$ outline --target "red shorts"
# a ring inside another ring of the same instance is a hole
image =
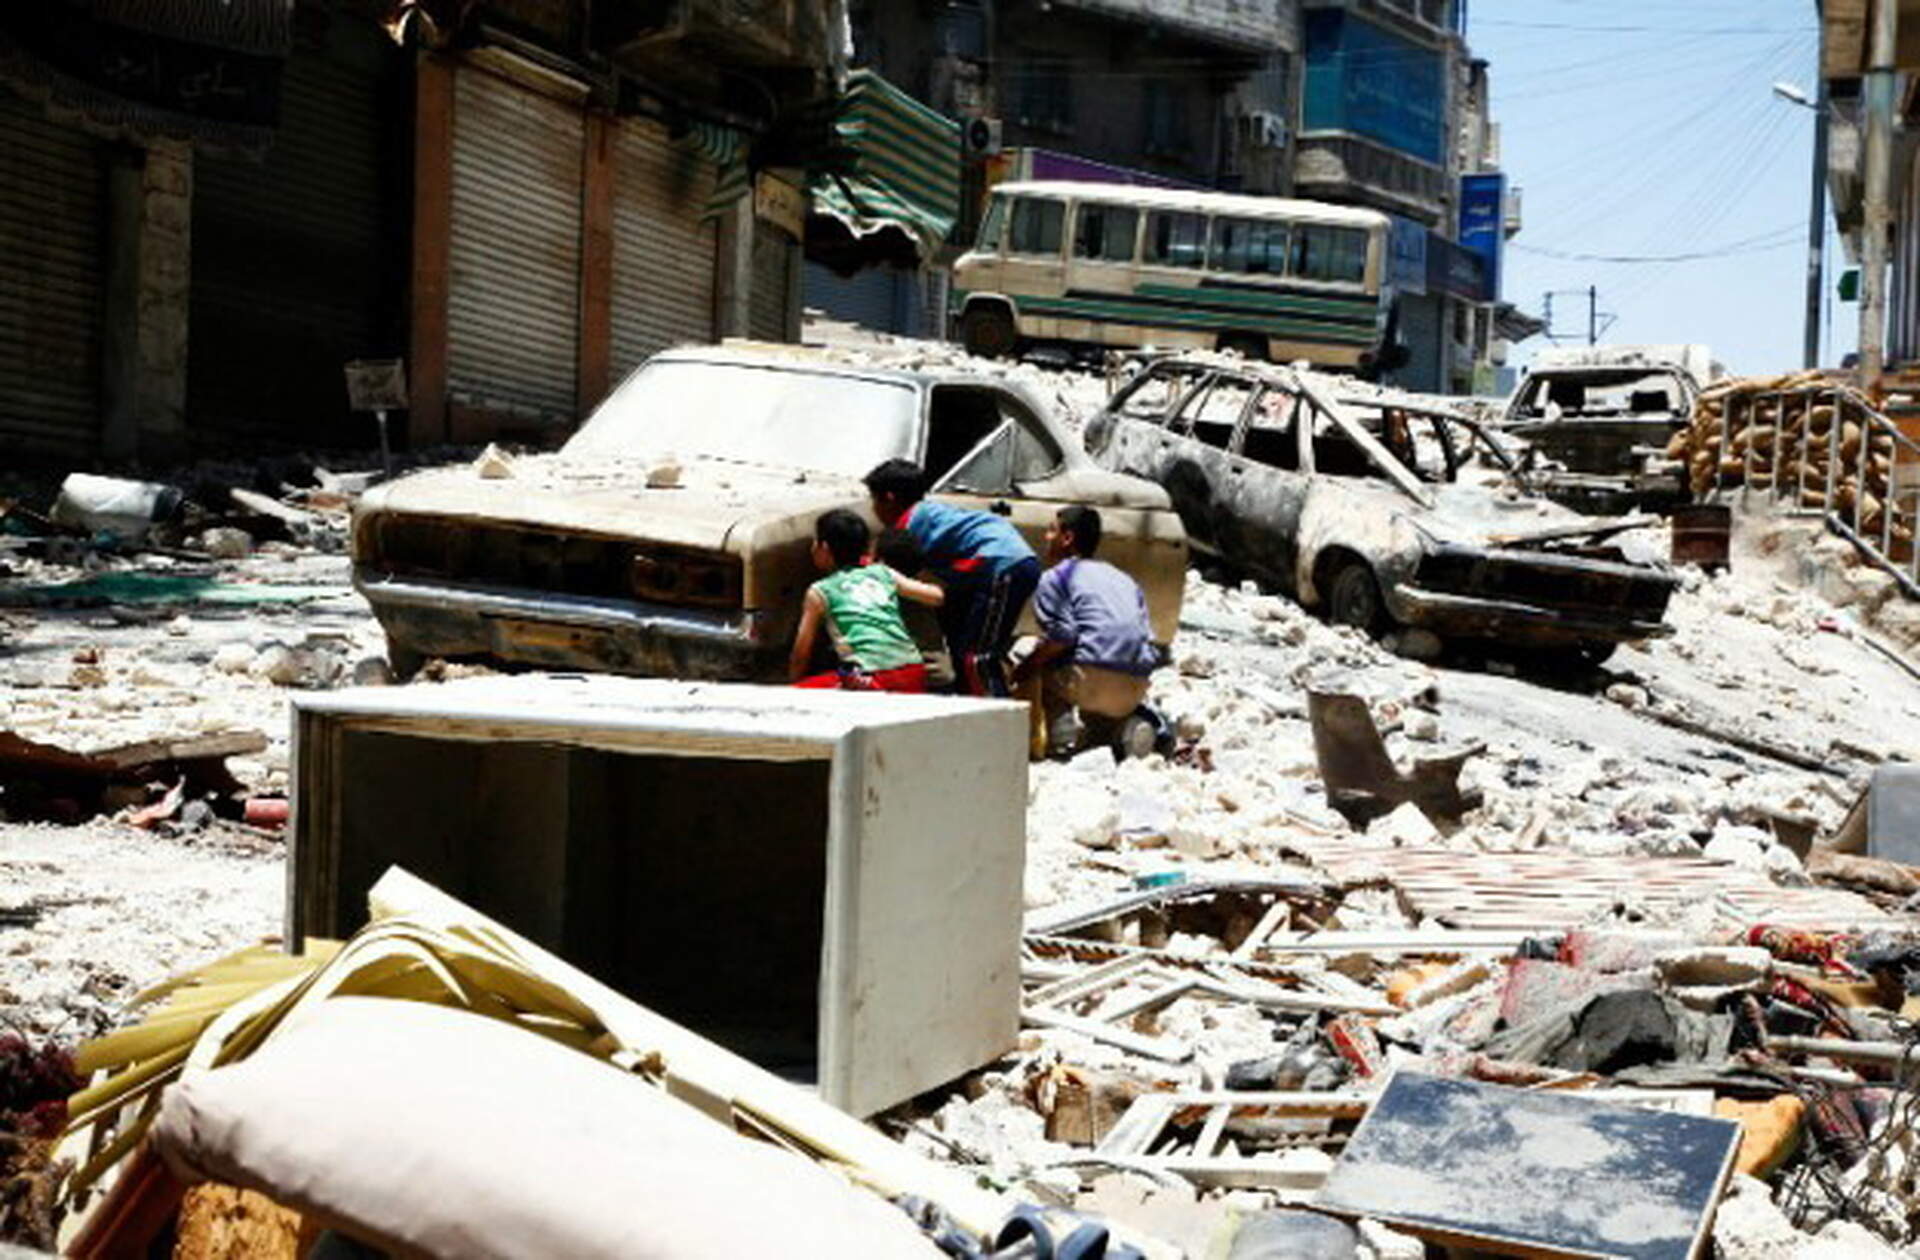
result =
[[[809,689],[841,689],[857,691],[880,691],[906,693],[925,693],[927,689],[927,668],[923,662],[893,669],[868,673],[856,671],[822,673],[799,680],[794,686]]]

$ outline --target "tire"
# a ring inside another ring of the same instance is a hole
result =
[[[1266,362],[1270,357],[1268,340],[1264,337],[1249,333],[1230,333],[1222,336],[1218,342],[1218,348],[1223,351],[1231,351],[1252,362]]]
[[[1335,572],[1325,594],[1328,620],[1333,624],[1353,626],[1376,636],[1388,621],[1385,602],[1375,577],[1364,563],[1353,561],[1344,565]]]
[[[427,658],[423,653],[399,643],[389,636],[387,642],[387,661],[393,680],[397,683],[407,683],[425,666]]]
[[[1604,641],[1584,641],[1576,646],[1574,653],[1577,660],[1586,668],[1598,668],[1613,656],[1619,647],[1619,643]]]
[[[1011,356],[1019,345],[1017,329],[1010,314],[1003,308],[995,306],[976,306],[967,309],[963,315],[961,325],[963,346],[968,353],[982,358],[999,358]]]

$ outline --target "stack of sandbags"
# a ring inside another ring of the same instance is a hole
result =
[[[1786,376],[1727,380],[1708,388],[1697,398],[1691,425],[1675,434],[1666,450],[1669,458],[1686,462],[1693,494],[1700,496],[1717,487],[1773,490],[1777,467],[1781,493],[1797,499],[1798,507],[1834,510],[1851,524],[1858,501],[1860,530],[1869,537],[1880,538],[1887,523],[1883,516],[1895,450],[1892,433],[1867,421],[1874,409],[1864,395],[1815,371]],[[1896,509],[1893,519],[1893,538],[1902,544],[1913,540],[1910,512]],[[1830,451],[1837,440],[1839,455],[1831,502],[1827,501]]]

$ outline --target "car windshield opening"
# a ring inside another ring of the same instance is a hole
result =
[[[888,458],[915,458],[917,430],[917,392],[907,384],[749,364],[671,361],[653,363],[626,380],[562,449],[567,459],[619,459],[666,455],[769,464],[859,477]]]

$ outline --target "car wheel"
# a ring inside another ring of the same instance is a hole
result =
[[[397,683],[409,682],[426,664],[427,657],[423,653],[398,643],[389,636],[387,644],[387,661],[392,678]]]
[[[1018,342],[1017,330],[1009,313],[1004,308],[976,306],[967,310],[962,319],[962,338],[964,347],[968,353],[984,358],[998,358],[1012,355]]]
[[[1604,641],[1584,641],[1577,645],[1574,651],[1579,662],[1587,668],[1598,668],[1613,656],[1619,647],[1619,643]]]
[[[1269,346],[1265,337],[1247,333],[1236,333],[1222,336],[1219,340],[1218,346],[1219,350],[1232,352],[1251,362],[1263,362],[1269,359]]]
[[[1329,585],[1326,595],[1328,617],[1333,624],[1353,626],[1371,634],[1377,634],[1387,620],[1384,600],[1374,576],[1364,563],[1352,562],[1339,569]]]

